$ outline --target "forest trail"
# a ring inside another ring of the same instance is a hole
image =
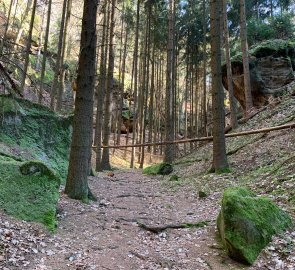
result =
[[[106,270],[169,269],[194,270],[211,269],[217,270],[228,269],[242,269],[228,258],[216,243],[215,236],[216,231],[215,221],[219,208],[220,193],[214,193],[204,199],[199,199],[197,190],[191,185],[185,185],[170,189],[161,181],[161,177],[144,177],[139,170],[114,171],[114,177],[109,177],[104,174],[90,178],[91,189],[98,197],[98,201],[87,205],[62,195],[59,204],[59,223],[57,233],[53,236],[44,239],[45,253],[39,252],[30,264],[30,269],[84,269]],[[174,229],[169,229],[159,234],[155,234],[140,228],[136,222],[138,220],[146,224],[161,225],[183,223],[196,223],[202,221],[208,221],[208,225],[200,228]]]

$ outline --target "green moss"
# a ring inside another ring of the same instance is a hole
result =
[[[68,164],[70,142],[71,138],[71,125],[72,117],[68,118],[61,117],[43,106],[19,99],[14,99],[4,96],[0,96],[0,104],[8,104],[4,113],[0,115],[0,121],[2,124],[0,131],[0,141],[12,148],[18,147],[19,149],[20,158],[27,160],[38,160],[43,162],[48,167],[54,169],[59,177],[61,177],[64,183],[66,177]]]
[[[216,173],[218,175],[224,174],[231,173],[231,169],[227,167],[225,168],[220,168],[216,169],[212,167],[208,170],[207,174],[208,173],[209,174]]]
[[[272,39],[273,40],[268,40],[255,45],[250,48],[249,53],[249,54],[258,58],[267,57],[267,56],[280,57],[290,58],[292,59],[295,53],[295,42],[294,40],[290,40]],[[235,64],[242,65],[243,61],[242,58],[242,54],[243,53],[239,52],[231,58],[232,65],[233,64]],[[225,67],[225,63],[222,63],[223,67]],[[250,63],[250,65],[252,64],[254,63]]]
[[[257,197],[247,189],[238,187],[239,188],[229,188],[224,193],[222,201],[222,208],[217,221],[218,229],[221,235],[222,241],[231,257],[247,264],[252,264],[256,259],[260,252],[269,242],[273,235],[281,232],[291,225],[291,218],[271,201],[267,198]]]
[[[65,182],[68,165],[69,151],[71,136],[71,125],[72,117],[66,118],[60,116],[51,111],[46,107],[24,100],[0,95],[0,105],[5,103],[5,106],[1,106],[0,123],[1,123],[0,132],[0,188],[1,192],[0,197],[0,207],[9,214],[24,220],[43,223],[49,230],[53,231],[56,226],[56,206],[59,195],[59,186],[61,181]]]
[[[230,168],[226,167],[228,168],[215,169],[215,173],[221,175],[219,174],[224,174],[231,173],[231,172]]]
[[[8,214],[27,221],[31,221],[43,223],[50,231],[54,231],[56,227],[56,207],[59,196],[59,179],[56,177],[52,177],[52,173],[47,167],[46,173],[41,174],[25,175],[22,174],[20,168],[24,164],[8,157],[0,156],[0,207]]]
[[[52,179],[58,182],[59,183],[61,182],[60,179],[53,170],[47,167],[46,165],[39,161],[27,161],[29,162],[25,162],[21,165],[20,166],[20,172],[24,175],[33,175],[48,176],[49,179]]]
[[[291,40],[285,40],[275,39],[273,40],[268,40],[259,44],[254,47],[250,49],[250,54],[254,56],[259,58],[267,56],[275,56],[288,57],[290,53],[293,53],[295,49],[295,42]]]
[[[170,181],[176,182],[179,181],[179,177],[176,175],[172,175],[169,180]]]
[[[147,167],[143,170],[143,174],[152,175],[167,175],[173,172],[173,166],[171,164],[167,163],[159,163],[161,164],[157,164]]]

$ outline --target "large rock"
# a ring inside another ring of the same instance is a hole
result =
[[[249,60],[252,94],[254,106],[258,108],[267,104],[270,97],[274,95],[280,95],[285,90],[284,86],[288,85],[295,80],[294,72],[295,68],[295,41],[275,40],[267,41],[253,48],[249,52],[250,56]],[[234,95],[244,109],[245,109],[245,102],[244,85],[242,55],[238,55],[232,58],[232,66],[234,90]],[[228,89],[226,65],[224,64],[222,68],[222,78],[224,87]]]
[[[1,108],[2,112],[0,116],[0,121],[2,125],[0,129],[0,153],[5,148],[9,149],[5,152],[13,152],[15,156],[25,161],[32,160],[37,160],[43,163],[50,168],[56,171],[58,177],[65,181],[67,173],[71,138],[72,124],[72,117],[63,117],[56,114],[45,107],[26,100],[0,95],[0,104],[4,104]]]
[[[291,218],[271,201],[266,198],[256,196],[248,190],[244,188],[229,188],[224,192],[221,210],[217,220],[217,226],[223,243],[230,257],[238,261],[248,264],[253,264],[262,249],[270,242],[273,235],[281,232],[291,225]]]
[[[143,174],[152,175],[168,175],[173,172],[173,166],[171,164],[167,163],[164,162],[164,163],[157,164],[147,167],[143,170]]]

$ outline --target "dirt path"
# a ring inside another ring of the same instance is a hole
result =
[[[196,192],[190,184],[173,189],[161,184],[161,177],[143,177],[139,171],[116,171],[114,177],[107,177],[103,175],[91,178],[90,183],[91,188],[98,196],[98,202],[86,205],[62,196],[59,205],[59,224],[57,233],[53,236],[44,240],[39,247],[30,264],[30,269],[82,269],[109,270],[166,269],[196,270],[209,269],[219,270],[226,269],[235,269],[234,262],[227,258],[216,243],[215,236],[215,221],[219,208],[219,194],[214,194],[205,199],[199,199]],[[189,222],[209,221],[208,225],[202,228],[172,229],[156,234],[147,231],[139,227],[136,223],[137,219],[147,224],[165,224]]]

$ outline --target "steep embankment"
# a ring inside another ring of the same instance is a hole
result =
[[[200,147],[192,154],[181,159],[176,162],[175,171],[177,175],[184,179],[189,179],[195,182],[196,185],[204,190],[209,192],[221,190],[228,186],[244,184],[252,187],[260,193],[265,193],[274,196],[279,201],[285,204],[291,210],[295,210],[295,151],[295,131],[290,129],[268,133],[257,134],[227,139],[227,152],[231,173],[224,175],[220,175],[208,174],[211,164],[212,156],[212,144],[210,143]],[[281,99],[280,103],[275,106],[269,105],[259,114],[245,124],[239,126],[234,132],[258,129],[282,125],[288,123],[293,122],[295,118],[295,101],[294,96],[286,96]]]
[[[21,99],[15,99],[4,96],[0,96],[0,104],[1,112],[0,119],[1,123],[0,134],[0,207],[9,214],[13,215],[24,220],[40,222],[46,225],[50,230],[54,230],[56,223],[56,206],[59,195],[59,188],[60,182],[65,178],[68,162],[68,157],[71,127],[69,119],[58,116],[46,108]],[[38,161],[27,163],[31,160]]]

